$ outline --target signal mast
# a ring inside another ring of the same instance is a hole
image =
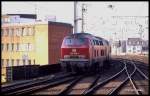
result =
[[[85,21],[84,23],[85,12],[88,10],[85,8],[85,4],[82,4],[82,18],[77,18],[77,14],[78,16],[77,11],[77,2],[75,0],[74,5],[74,33],[77,33],[78,29],[78,22],[76,21],[81,20],[82,20],[82,31],[80,32],[84,33],[85,29]]]

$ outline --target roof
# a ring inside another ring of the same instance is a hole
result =
[[[143,39],[137,38],[128,38],[128,41],[133,41],[134,42],[141,41]]]
[[[58,22],[48,21],[48,25],[53,25],[64,26],[73,27],[71,24],[67,23]]]
[[[21,19],[22,18],[26,18],[37,19],[37,15],[35,14],[5,14],[9,16],[19,15]]]
[[[85,33],[75,33],[72,35],[84,35],[91,36],[93,34]]]
[[[144,46],[148,46],[148,40],[145,40],[147,41],[140,39],[142,38],[128,38],[127,43],[127,45],[136,46],[140,46],[138,45],[142,46],[140,45]]]

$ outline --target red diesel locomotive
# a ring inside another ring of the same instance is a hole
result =
[[[94,36],[88,33],[77,33],[65,37],[62,43],[61,50],[61,57],[60,62],[61,60],[61,66],[64,71],[71,72],[80,72],[89,71],[93,70],[94,71],[98,70],[104,66],[104,61],[109,61],[110,59],[111,52],[111,48],[109,42],[106,40],[102,38]],[[105,63],[108,64],[110,63]]]

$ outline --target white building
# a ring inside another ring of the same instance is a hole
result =
[[[128,38],[127,42],[126,43],[126,50],[127,54],[143,54],[143,52],[146,53],[144,52],[148,53],[148,41],[145,41],[139,38]]]

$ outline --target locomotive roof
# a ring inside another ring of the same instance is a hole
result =
[[[108,41],[106,39],[99,37],[95,36],[95,38],[99,38],[97,39]]]
[[[72,34],[66,37],[87,37],[87,38],[92,36],[94,36],[88,33],[76,33]]]
[[[75,33],[68,36],[69,37],[74,37],[72,36],[83,37],[92,38],[95,39],[104,40],[108,41],[106,39],[99,37],[93,35],[89,33]]]

